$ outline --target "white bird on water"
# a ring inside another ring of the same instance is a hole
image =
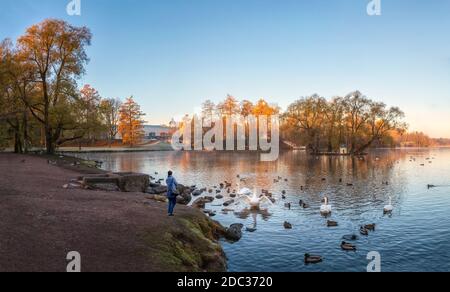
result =
[[[256,194],[256,192],[254,192],[247,188],[244,188],[239,191],[239,200],[242,200],[249,205],[251,209],[255,209],[258,210],[262,204],[266,202],[270,204],[272,204],[271,200],[267,197],[263,195],[264,196],[258,197]]]
[[[320,209],[320,213],[323,215],[327,215],[331,214],[332,210],[331,204],[330,206],[328,203],[328,197],[325,196],[324,199],[324,203],[325,204],[321,205]]]
[[[393,197],[389,196],[389,204],[385,206],[384,207],[384,212],[385,214],[389,213],[393,213],[392,212],[394,208],[392,204],[392,198]]]

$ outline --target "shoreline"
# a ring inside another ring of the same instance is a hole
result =
[[[63,185],[81,174],[100,174],[106,171],[90,167],[86,164],[77,165],[72,162],[81,160],[71,157],[39,155],[23,155],[0,153],[0,201],[2,208],[0,215],[0,263],[0,271],[38,271],[65,272],[67,263],[66,258],[68,251],[78,251],[81,255],[81,270],[85,272],[114,271],[129,272],[222,272],[227,270],[226,256],[218,240],[225,230],[220,224],[210,219],[198,210],[178,204],[175,217],[167,217],[166,204],[152,200],[150,195],[143,193],[128,193],[78,189],[64,189]],[[47,160],[55,160],[55,164],[50,164]]]

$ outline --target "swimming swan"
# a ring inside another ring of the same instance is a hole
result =
[[[328,204],[328,197],[324,197],[324,203],[320,208],[320,212],[322,215],[326,215],[330,214],[332,210],[331,205]]]
[[[384,207],[384,212],[385,214],[389,213],[393,213],[392,212],[394,208],[392,204],[392,199],[393,198],[389,197],[389,204],[385,206]]]

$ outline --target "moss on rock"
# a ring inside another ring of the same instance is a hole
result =
[[[179,218],[174,218],[175,224],[171,225],[170,229],[165,231],[160,238],[155,238],[153,234],[146,234],[142,237],[146,245],[152,249],[147,254],[150,260],[157,261],[159,266],[167,271],[188,272],[215,272],[226,271],[227,267],[226,261],[226,257],[218,241],[219,237],[223,235],[225,230],[220,224],[208,218],[199,212],[194,212]]]

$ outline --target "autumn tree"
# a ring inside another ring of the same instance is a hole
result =
[[[82,105],[81,109],[82,117],[82,125],[84,125],[85,135],[84,133],[84,138],[91,142],[96,139],[100,137],[102,133],[106,131],[106,126],[103,122],[102,118],[101,105],[101,97],[96,89],[89,85],[85,85],[80,91],[80,96]]]
[[[210,122],[211,124],[214,120],[214,119],[216,112],[216,105],[210,100],[206,100],[202,105],[202,115],[204,120]]]
[[[301,98],[290,105],[282,117],[284,122],[288,124],[289,126],[294,128],[294,132],[298,135],[304,136],[304,141],[308,149],[314,153],[319,152],[321,129],[324,118],[323,111],[325,110],[327,102],[326,99],[316,94],[312,95],[312,96]]]
[[[254,106],[252,102],[248,100],[243,100],[240,104],[240,114],[244,117],[248,117],[248,116],[253,114],[253,110]]]
[[[108,99],[103,99],[100,104],[100,109],[105,125],[107,133],[109,148],[112,142],[115,138],[119,131],[119,125],[120,111],[122,103],[119,99],[110,98]]]
[[[230,117],[234,115],[239,113],[239,106],[238,102],[234,96],[228,95],[224,101],[220,103],[217,107],[217,111],[223,116],[221,117]]]
[[[266,101],[264,99],[260,99],[253,107],[252,114],[256,115],[254,116],[259,116],[261,115],[266,116],[270,116],[279,114],[280,110],[278,106],[276,105],[271,105]]]
[[[29,73],[28,68],[22,63],[18,59],[13,48],[12,42],[8,40],[0,42],[0,118],[8,129],[8,131],[14,138],[14,151],[17,153],[27,152],[30,141],[28,133],[30,114],[23,99],[33,91],[33,82],[32,77]]]
[[[128,144],[132,147],[139,143],[142,139],[144,135],[143,126],[144,122],[142,118],[145,114],[141,110],[139,105],[134,101],[133,97],[129,97],[122,105],[120,109],[119,126],[119,133],[121,134],[122,138],[124,144]]]
[[[48,19],[27,29],[26,33],[18,39],[18,57],[29,64],[36,78],[38,94],[31,100],[24,99],[32,114],[44,127],[47,154],[53,154],[57,144],[80,138],[76,136],[62,138],[63,132],[74,130],[73,119],[75,113],[68,113],[71,105],[77,97],[76,81],[84,72],[84,67],[88,60],[85,50],[86,45],[90,45],[91,33],[87,27],[75,27],[61,20]]]
[[[358,91],[354,91],[343,98],[337,97],[329,101],[322,97],[315,95],[305,98],[299,100],[290,105],[282,117],[283,121],[282,129],[289,134],[287,138],[293,137],[297,139],[300,137],[302,141],[312,153],[318,153],[324,148],[328,152],[335,152],[341,144],[349,146],[349,154],[360,154],[376,143],[388,142],[393,132],[404,132],[408,126],[403,122],[404,114],[399,108],[395,107],[388,108],[384,103],[376,102],[368,98]]]

